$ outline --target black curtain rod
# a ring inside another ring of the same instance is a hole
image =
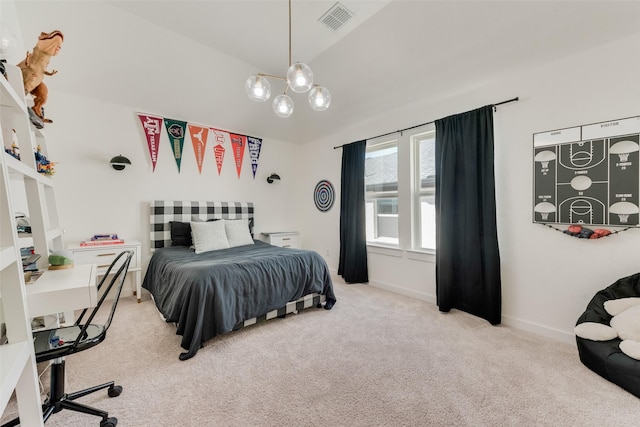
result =
[[[402,133],[402,132],[423,126],[434,123],[435,121],[428,122],[413,126],[395,131],[383,134],[368,138],[365,140],[369,140],[378,138],[398,133]],[[514,98],[496,103],[490,105],[494,108],[501,105],[517,101],[519,100],[519,97],[514,97]],[[333,147],[334,149],[341,148],[346,145],[350,145],[349,144],[345,144],[338,146]]]

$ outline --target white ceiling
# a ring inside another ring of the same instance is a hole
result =
[[[114,1],[113,5],[157,25],[174,30],[191,39],[235,57],[267,73],[283,75],[289,64],[289,6],[286,0],[237,0],[233,1]],[[353,14],[353,18],[336,32],[319,22],[319,18],[335,4],[337,0],[319,0],[309,1],[293,0],[291,14],[292,61],[308,63],[389,3],[392,0],[363,1],[345,0],[338,2]]]
[[[292,7],[292,61],[305,61],[313,68],[317,83],[329,88],[334,98],[330,109],[321,113],[310,109],[304,95],[292,94],[297,109],[289,119],[277,118],[269,105],[250,101],[243,90],[246,77],[259,71],[283,76],[288,65],[288,2],[283,0],[187,1],[16,1],[25,46],[31,49],[40,31],[59,29],[66,34],[63,49],[50,65],[60,73],[47,79],[51,98],[59,90],[121,104],[143,111],[256,136],[300,143],[309,142],[394,108],[429,97],[438,98],[461,88],[484,82],[501,73],[532,66],[640,32],[640,1],[461,1],[395,0],[391,1],[341,0],[341,4],[356,15],[336,33],[316,21],[335,2],[331,0],[294,0]],[[274,81],[273,92],[284,90]],[[400,127],[414,123],[398,123]]]

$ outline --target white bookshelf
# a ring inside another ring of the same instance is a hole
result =
[[[8,81],[0,75],[0,135],[2,143],[0,185],[0,319],[4,319],[8,343],[0,346],[0,412],[4,413],[7,404],[15,390],[21,425],[42,426],[41,400],[32,337],[31,322],[20,252],[21,247],[34,246],[35,252],[42,255],[37,264],[39,269],[47,269],[49,251],[63,249],[62,234],[58,221],[55,199],[53,180],[37,172],[34,151],[39,144],[43,155],[48,156],[44,132],[33,127],[30,122],[23,90],[22,76],[18,67],[7,64]],[[26,194],[32,232],[29,238],[18,238],[17,228],[12,200],[13,185],[16,181],[23,184]],[[21,159],[17,160],[5,152],[4,148],[10,148],[13,138],[14,128]]]

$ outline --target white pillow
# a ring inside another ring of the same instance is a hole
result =
[[[609,326],[600,323],[594,322],[584,322],[579,324],[574,328],[574,332],[578,337],[594,341],[607,341],[618,337],[616,330]]]
[[[623,340],[619,345],[622,352],[633,359],[640,360],[640,342],[631,340]]]
[[[226,236],[224,220],[218,220],[220,221],[204,222],[191,222],[192,238],[196,254],[221,249],[230,248],[229,243]]]
[[[640,305],[640,297],[627,297],[629,298],[624,298],[609,300],[604,302],[604,307],[608,314],[615,316],[621,313],[626,310],[626,309],[636,305]]]
[[[610,324],[617,332],[619,337],[623,340],[631,340],[640,341],[640,304],[627,309],[623,312],[612,318]]]
[[[241,219],[237,220],[224,220],[226,235],[227,239],[229,243],[229,247],[234,247],[252,244],[254,244],[253,238],[250,233],[248,219]]]

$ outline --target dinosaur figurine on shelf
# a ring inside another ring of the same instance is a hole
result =
[[[32,94],[34,98],[34,104],[31,108],[33,112],[42,122],[51,123],[51,120],[44,118],[43,107],[47,100],[48,96],[48,89],[43,80],[45,75],[50,76],[56,74],[56,70],[49,72],[47,70],[51,57],[57,55],[61,48],[63,41],[63,35],[61,31],[56,30],[49,33],[42,32],[39,37],[36,45],[31,53],[27,52],[26,58],[17,65],[22,72],[25,94]]]

